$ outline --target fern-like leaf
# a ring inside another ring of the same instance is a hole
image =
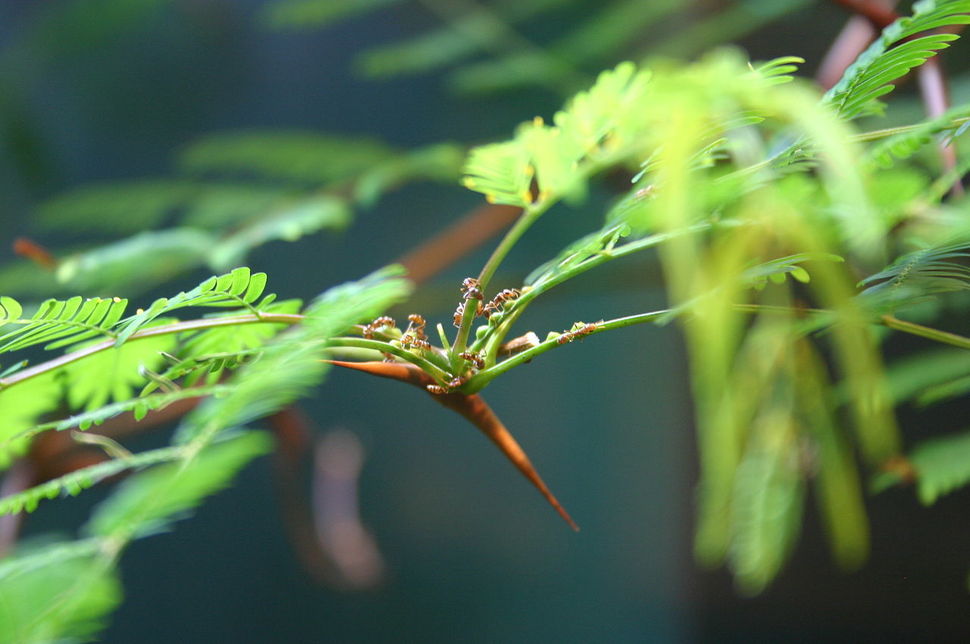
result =
[[[884,169],[892,167],[897,159],[906,159],[934,140],[934,135],[944,132],[953,132],[970,122],[970,104],[953,108],[937,118],[930,119],[916,125],[913,129],[887,138],[873,145],[867,153],[867,161],[874,166]]]
[[[402,0],[276,0],[262,7],[261,19],[276,29],[310,29],[323,27],[333,22],[385,6],[402,2]]]
[[[46,431],[62,431],[76,428],[83,431],[102,424],[106,420],[131,411],[136,421],[143,419],[149,411],[163,408],[178,401],[196,398],[227,394],[230,388],[226,385],[209,385],[182,389],[169,392],[142,394],[138,397],[112,403],[99,408],[72,415],[66,418],[39,424],[24,430],[19,433],[0,441],[0,451],[5,450],[12,442],[24,441]]]
[[[133,396],[133,390],[144,386],[147,380],[144,370],[157,370],[164,360],[163,354],[173,350],[176,341],[173,335],[160,335],[125,344],[92,354],[69,364],[63,369],[68,387],[67,396],[71,409],[96,410],[110,401],[125,401]]]
[[[913,5],[914,16],[900,19],[884,29],[879,38],[848,68],[840,81],[826,93],[823,101],[831,105],[841,117],[850,119],[878,110],[876,99],[894,90],[892,82],[900,78],[958,38],[953,34],[934,34],[910,40],[906,40],[919,33],[949,25],[970,24],[970,0],[924,0]]]
[[[58,281],[75,292],[110,294],[121,292],[133,294],[146,290],[202,265],[216,241],[212,235],[205,231],[189,228],[173,228],[165,230],[145,232],[119,241],[68,257],[59,266],[57,272]]]
[[[330,289],[314,301],[305,312],[306,320],[290,332],[282,334],[269,344],[259,358],[247,364],[234,375],[232,391],[226,396],[208,400],[186,417],[176,436],[176,440],[183,443],[190,441],[203,432],[219,428],[239,426],[266,415],[293,401],[322,378],[327,366],[323,360],[329,339],[347,331],[352,324],[373,318],[409,293],[409,284],[399,277],[400,267],[391,267],[361,280]]]
[[[305,199],[297,200],[253,221],[214,246],[209,252],[209,263],[212,268],[222,270],[240,263],[251,249],[273,240],[295,241],[306,235],[323,229],[340,230],[347,226],[351,218],[350,210],[342,200],[327,196],[318,196]]]
[[[516,138],[508,142],[488,145],[473,149],[465,166],[463,184],[470,189],[483,193],[489,202],[526,207],[546,200],[581,194],[583,179],[597,163],[635,144],[646,125],[643,112],[649,73],[637,70],[633,63],[622,63],[614,69],[603,72],[589,90],[576,95],[564,109],[555,115],[555,126],[549,126],[539,118],[519,128]],[[533,195],[533,179],[539,191]]]
[[[79,469],[16,494],[0,498],[0,515],[13,514],[20,512],[33,512],[43,500],[56,498],[60,496],[75,496],[103,480],[124,471],[176,460],[183,456],[183,449],[176,447],[167,447],[140,453],[131,457],[114,459]]]
[[[348,179],[393,156],[395,151],[382,143],[370,139],[341,137],[310,132],[271,132],[231,133],[207,137],[189,146],[180,157],[180,168],[192,173],[219,174],[268,179],[314,185]]]
[[[965,377],[970,377],[970,356],[965,349],[945,349],[919,354],[891,364],[887,371],[887,381],[890,394],[897,403],[915,399],[921,402],[924,392],[954,383]]]
[[[970,432],[924,442],[915,448],[910,457],[910,461],[916,470],[918,495],[921,501],[928,505],[934,503],[939,497],[964,486],[970,482]]]
[[[970,235],[965,233],[953,239],[903,255],[883,270],[864,279],[859,283],[867,287],[862,293],[862,298],[870,307],[882,310],[889,309],[937,294],[970,289],[970,268],[966,265],[970,255]]]
[[[195,507],[204,498],[227,486],[238,470],[255,458],[272,449],[272,439],[264,432],[246,432],[210,446],[189,462],[178,462],[154,467],[129,479],[107,500],[97,508],[84,530],[89,535],[102,537],[135,535],[144,536],[164,530],[170,523]],[[183,447],[166,448],[174,452],[184,451]]]
[[[106,232],[114,234],[125,233],[132,234],[153,227],[161,222],[167,214],[186,204],[198,191],[198,185],[182,180],[144,180],[118,184],[88,186],[62,194],[42,204],[37,211],[37,221],[46,229]]]
[[[61,395],[61,388],[52,374],[34,378],[10,388],[0,388],[0,463],[0,468],[5,468],[12,458],[21,454],[29,444],[25,438],[14,438],[36,424],[38,418],[55,407]]]
[[[121,584],[116,571],[109,563],[101,540],[89,540],[55,543],[33,547],[23,547],[0,563],[0,641],[12,643],[43,643],[88,641],[104,627],[104,617],[118,606],[122,596]]]
[[[116,298],[95,298],[85,299],[78,296],[65,300],[47,300],[41,304],[35,314],[19,328],[0,336],[0,353],[13,351],[45,343],[45,350],[51,350],[98,337],[104,338],[113,337],[112,327],[121,319],[127,306],[127,300]],[[12,311],[17,312],[18,305],[10,298],[1,298],[0,305],[15,306]]]
[[[729,561],[740,589],[749,594],[758,594],[776,576],[791,549],[801,521],[804,484],[792,464],[796,459],[790,448],[783,447],[771,450],[756,447],[748,453],[740,464],[735,475],[735,487],[732,510],[732,542]]]
[[[258,314],[261,308],[269,305],[275,298],[275,294],[266,295],[258,304],[257,301],[264,292],[267,279],[265,273],[252,273],[248,267],[241,267],[225,274],[209,278],[188,292],[184,291],[171,298],[162,298],[155,300],[149,308],[125,320],[120,324],[117,337],[119,345],[137,331],[160,316],[177,309],[189,307],[244,307],[253,313]]]

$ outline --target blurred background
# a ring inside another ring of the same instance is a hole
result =
[[[574,535],[476,430],[408,387],[337,371],[300,408],[330,448],[314,466],[337,482],[336,494],[352,505],[355,481],[362,520],[373,541],[357,584],[335,572],[313,575],[295,551],[285,515],[300,494],[313,501],[312,448],[295,471],[298,487],[281,487],[274,457],[262,458],[173,532],[134,543],[122,561],[126,600],[103,635],[103,642],[591,642],[910,641],[928,638],[956,639],[967,632],[968,493],[953,494],[927,510],[904,488],[871,498],[874,548],[867,567],[850,575],[834,569],[812,511],[791,564],[761,597],[739,598],[726,571],[701,571],[691,559],[692,488],[696,467],[682,349],[674,328],[636,327],[574,343],[500,379],[484,395],[525,448],[547,482],[584,530]],[[82,187],[177,177],[179,152],[204,136],[238,131],[325,133],[378,141],[400,150],[450,141],[460,146],[507,138],[519,122],[554,112],[564,99],[620,60],[661,56],[691,59],[713,46],[734,42],[755,59],[798,54],[811,76],[848,18],[836,3],[801,0],[647,2],[574,0],[469,1],[65,0],[37,3],[0,1],[0,287],[5,294],[29,283],[10,246],[21,235],[56,248],[85,248],[136,232],[108,225],[66,230],[37,217],[53,199]],[[394,261],[481,204],[479,196],[446,181],[411,183],[358,210],[347,230],[308,235],[294,243],[272,242],[253,249],[245,263],[270,275],[270,288],[284,297],[305,297]],[[615,317],[664,306],[649,257],[608,266],[554,292],[524,319],[523,331],[565,330],[575,321]],[[607,190],[577,207],[560,209],[531,230],[493,283],[510,288],[572,240],[598,227]],[[462,277],[477,273],[494,240],[427,281],[398,319],[413,311],[449,325]],[[26,520],[26,535],[71,531],[83,520],[98,494],[51,502]],[[192,286],[212,271],[183,265],[134,300],[140,303]],[[956,99],[967,95],[965,47],[947,56]],[[893,118],[917,113],[918,101],[902,101]],[[137,448],[163,442],[163,436],[139,436]]]

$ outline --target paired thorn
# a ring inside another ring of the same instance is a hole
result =
[[[435,401],[463,416],[484,434],[540,493],[570,527],[575,531],[579,531],[579,527],[552,493],[540,476],[523,449],[490,407],[477,393],[470,395],[454,392],[431,395]],[[330,364],[360,371],[365,373],[408,383],[428,392],[427,386],[436,384],[433,379],[414,365],[402,363],[368,362],[353,362],[329,360]]]

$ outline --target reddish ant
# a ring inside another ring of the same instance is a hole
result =
[[[427,349],[431,349],[431,344],[427,341],[425,331],[426,321],[421,315],[415,314],[408,315],[409,326],[400,339],[401,345],[406,348],[410,346],[418,348]]]
[[[396,325],[394,319],[388,316],[382,316],[377,318],[370,323],[364,326],[362,330],[362,336],[367,339],[371,339],[377,330],[383,328],[394,328]]]
[[[581,323],[577,323],[573,325],[573,329],[560,335],[556,341],[559,345],[571,342],[576,339],[591,334],[597,329],[597,325],[594,323],[589,323],[585,324]]]
[[[485,361],[479,354],[471,352],[466,351],[459,354],[460,357],[466,361],[474,363],[479,370],[484,369],[485,365]]]
[[[521,295],[520,291],[516,289],[504,289],[494,296],[495,297],[484,306],[483,313],[484,317],[489,318],[494,313],[503,310],[503,305],[516,299]]]

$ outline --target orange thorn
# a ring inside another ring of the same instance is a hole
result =
[[[430,396],[437,402],[463,416],[496,445],[503,454],[542,495],[573,530],[579,531],[579,527],[552,493],[540,476],[523,449],[494,412],[478,394],[469,395],[455,392]],[[374,375],[409,383],[426,391],[426,385],[436,384],[433,379],[413,364],[377,362],[352,362],[328,360],[330,364],[360,371]]]

